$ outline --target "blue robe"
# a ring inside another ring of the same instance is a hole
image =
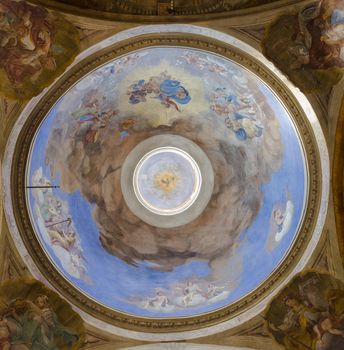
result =
[[[179,81],[167,79],[160,84],[160,90],[161,94],[171,98],[172,99],[178,103],[182,104],[186,104],[190,102],[191,98],[188,91],[182,86],[181,86]],[[176,95],[181,92],[184,96],[185,97],[181,98]]]

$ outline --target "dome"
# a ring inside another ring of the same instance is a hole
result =
[[[264,300],[288,280],[287,270],[296,269],[310,242],[318,239],[319,223],[314,219],[323,204],[318,170],[322,165],[314,132],[308,118],[312,111],[295,100],[294,93],[278,74],[236,45],[211,41],[197,33],[192,40],[181,33],[164,35],[148,40],[134,37],[127,42],[111,43],[105,48],[87,56],[68,71],[31,110],[19,134],[13,164],[19,170],[12,183],[13,195],[18,197],[16,219],[22,227],[19,235],[40,274],[79,309],[95,318],[121,328],[145,332],[182,331],[211,326],[238,316]]]

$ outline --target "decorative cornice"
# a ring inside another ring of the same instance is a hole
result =
[[[40,5],[51,9],[84,17],[89,17],[103,20],[120,21],[138,23],[186,23],[232,17],[238,16],[255,14],[265,11],[278,9],[300,4],[300,2],[308,3],[316,0],[265,0],[255,1],[251,3],[243,0],[243,4],[234,4],[229,0],[220,0],[209,1],[205,0],[200,4],[192,6],[186,6],[183,4],[178,6],[174,6],[173,14],[168,15],[159,13],[158,8],[158,1],[156,1],[156,6],[143,6],[121,0],[113,0],[110,5],[109,9],[102,9],[100,4],[96,1],[94,5],[88,3],[80,6],[80,1],[76,0],[30,0],[31,3]],[[161,3],[167,1],[160,1]]]

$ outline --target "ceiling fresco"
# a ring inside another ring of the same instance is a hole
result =
[[[267,31],[262,45],[265,55],[270,59],[299,87],[306,92],[328,92],[340,81],[343,76],[344,60],[344,4],[342,0],[324,0],[304,7],[299,13],[291,14],[285,14],[277,18],[270,26]]]
[[[242,298],[255,289],[275,271],[296,239],[306,204],[308,181],[302,145],[290,116],[280,101],[262,81],[238,64],[209,52],[179,47],[156,47],[139,50],[115,59],[85,76],[63,95],[46,116],[36,133],[27,165],[27,203],[35,232],[46,254],[61,274],[84,294],[113,310],[142,317],[171,317],[194,316],[224,307]],[[134,148],[147,155],[124,180],[122,175]],[[202,200],[205,192],[198,189],[210,189],[210,197],[204,199],[205,209],[195,217],[188,216],[195,206],[193,195]],[[128,186],[136,186],[141,195],[125,196]],[[168,216],[176,220],[167,228],[158,225]],[[133,206],[139,211],[147,210],[147,216],[134,215]],[[180,224],[179,215],[187,219]],[[208,160],[210,167],[203,169]],[[184,144],[178,137],[188,140]]]

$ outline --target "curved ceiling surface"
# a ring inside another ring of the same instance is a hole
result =
[[[155,47],[139,50],[115,59],[85,76],[64,94],[53,107],[38,128],[27,164],[27,203],[34,230],[46,254],[59,272],[82,293],[110,309],[141,317],[170,317],[193,316],[212,311],[233,303],[257,288],[280,264],[296,238],[306,203],[307,191],[307,174],[301,142],[288,112],[267,86],[254,75],[233,61],[208,52],[183,47]],[[148,213],[157,219],[152,225],[139,210],[149,210],[137,203],[138,213],[131,210],[135,194],[128,199],[123,193],[132,185],[135,177],[129,172],[126,181],[120,179],[124,165],[134,148],[143,153],[141,159],[153,150],[154,156],[137,172],[145,200],[164,205],[178,206],[193,190],[196,180],[208,186],[206,190],[197,192],[197,197],[212,189],[202,212],[178,225],[179,215],[186,217],[197,201],[175,216],[176,222],[167,228],[158,226],[167,217],[156,212]],[[193,161],[176,153],[171,157],[167,151],[155,154],[155,149],[170,146],[188,154]],[[169,135],[173,142],[154,141],[148,150],[141,145],[158,135]],[[200,169],[200,177],[193,178],[195,168]],[[208,170],[202,170],[207,160],[211,164]],[[193,149],[201,149],[202,158]],[[194,160],[200,166],[192,169]],[[184,144],[178,137],[188,140]]]

